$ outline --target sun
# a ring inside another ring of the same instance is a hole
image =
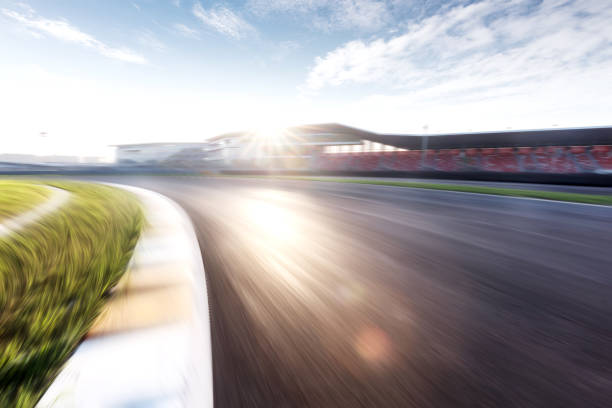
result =
[[[254,133],[257,139],[266,144],[276,144],[281,142],[284,136],[286,129],[280,126],[268,125],[257,127]]]

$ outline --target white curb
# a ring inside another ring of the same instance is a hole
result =
[[[209,314],[205,276],[200,251],[192,224],[183,210],[175,203],[166,197],[154,192],[134,187],[115,185],[135,193],[143,203],[147,224],[135,250],[125,284],[127,289],[115,302],[108,314],[99,318],[102,328],[80,345],[40,401],[37,407],[213,407],[212,361]]]

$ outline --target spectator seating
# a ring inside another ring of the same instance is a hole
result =
[[[436,169],[442,171],[456,171],[461,169],[460,158],[461,160],[461,151],[458,149],[445,149],[438,152],[436,165]]]
[[[379,165],[381,170],[394,170],[394,165],[396,158],[398,152],[388,151],[387,152],[383,152],[380,159],[380,165]]]
[[[569,150],[565,147],[552,147],[552,154],[552,159],[553,167],[552,172],[557,173],[576,173],[578,170],[576,165],[569,154]]]
[[[516,153],[518,161],[519,167],[519,171],[534,172],[538,170],[538,164],[534,152],[535,149],[531,147],[519,147]]]
[[[396,155],[394,163],[392,167],[394,170],[403,171],[415,171],[420,170],[421,156],[421,151],[414,150],[410,151],[403,151],[395,152]]]
[[[436,157],[437,155],[435,150],[427,150],[425,155],[424,164],[424,169],[427,170],[435,170],[436,168]]]
[[[468,171],[473,170],[481,170],[481,159],[479,149],[474,148],[470,148],[465,150],[465,155],[463,159],[463,168]]]
[[[607,170],[612,170],[612,146],[597,145],[592,148],[591,152],[593,157],[600,169]]]
[[[373,152],[336,153],[326,153],[319,156],[314,168],[325,171],[438,171],[445,172],[468,171],[515,172],[571,173],[592,172],[603,170],[612,170],[612,146],[606,145],[596,146],[558,146],[486,148],[427,150],[424,156],[421,150]]]
[[[481,149],[483,168],[490,171],[509,172],[515,172],[519,171],[519,165],[517,157],[514,153],[513,148],[489,148],[487,149]]]
[[[585,146],[571,146],[569,150],[570,150],[572,156],[574,157],[575,161],[582,172],[589,172],[594,170],[597,168],[596,163],[592,159],[589,152]]]
[[[361,171],[370,171],[377,170],[379,166],[381,157],[381,152],[374,152],[370,153],[357,153],[353,154],[353,159],[350,165],[350,170]]]
[[[535,156],[537,163],[539,172],[556,173],[574,173],[577,171],[576,166],[567,153],[565,147],[559,146],[549,146],[547,147],[539,147],[535,149]]]
[[[320,164],[321,170],[332,171],[340,171],[347,170],[350,162],[352,158],[350,153],[342,153],[338,154],[325,154],[321,156],[320,160]]]

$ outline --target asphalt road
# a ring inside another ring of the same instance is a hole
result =
[[[174,199],[188,212],[196,227],[207,274],[212,322],[215,406],[220,407],[585,407],[610,407],[612,400],[612,208],[490,196],[378,186],[320,182],[237,179],[124,177],[112,180],[156,190]]]

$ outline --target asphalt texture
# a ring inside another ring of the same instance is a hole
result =
[[[211,309],[215,407],[608,407],[612,406],[612,208],[516,198],[345,183],[255,179],[176,177],[119,177],[111,181],[153,189],[173,199],[187,211],[196,228],[205,266]]]

